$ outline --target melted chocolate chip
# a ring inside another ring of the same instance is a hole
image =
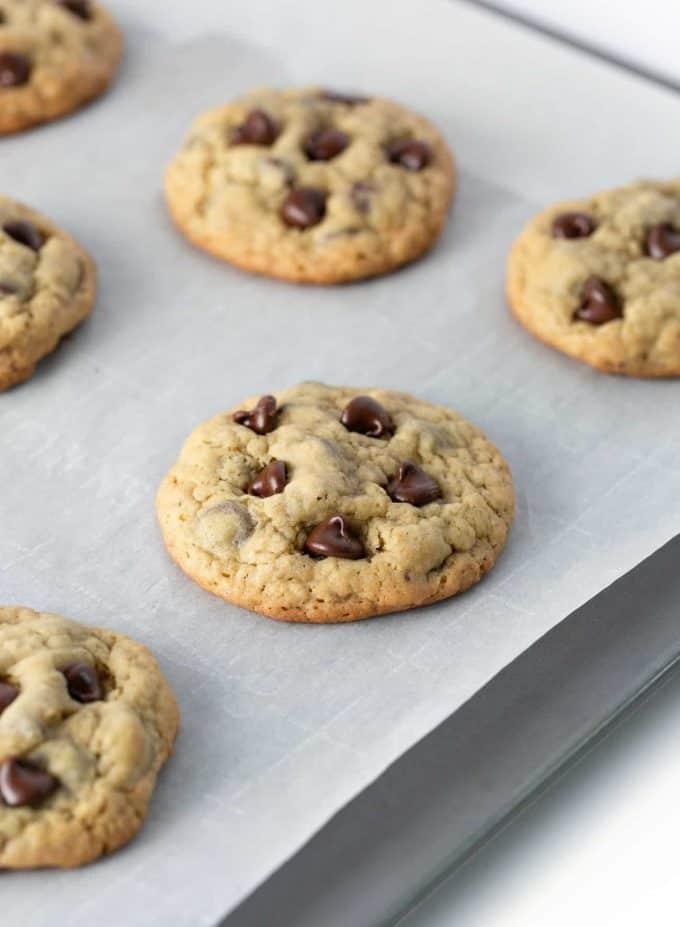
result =
[[[0,296],[12,295],[16,294],[17,290],[15,286],[7,281],[0,281]]]
[[[592,276],[585,283],[583,288],[581,305],[575,314],[575,318],[596,325],[601,325],[623,316],[620,299],[612,287],[598,277]]]
[[[17,220],[6,223],[3,227],[4,232],[10,237],[19,243],[37,252],[42,246],[44,242],[44,238],[42,234],[32,223],[22,220]]]
[[[6,21],[6,16],[5,12],[1,9],[0,10],[0,26],[5,24],[7,20]]]
[[[554,238],[575,239],[588,237],[595,231],[595,223],[591,216],[586,213],[576,212],[565,212],[555,217],[552,224],[552,235]]]
[[[68,692],[72,699],[81,703],[86,704],[97,701],[102,700],[102,689],[97,672],[91,665],[78,662],[66,666],[62,671],[66,680]]]
[[[394,424],[389,414],[382,405],[369,396],[359,396],[349,402],[343,411],[341,417],[341,423],[350,431],[377,438],[390,436],[394,431]]]
[[[397,140],[391,144],[388,149],[388,157],[391,162],[399,165],[410,171],[418,172],[430,164],[432,157],[432,151],[428,144],[422,141],[414,139]]]
[[[243,124],[235,129],[232,138],[232,144],[236,145],[243,144],[248,144],[260,146],[271,146],[278,136],[279,132],[277,125],[265,111],[256,108],[248,113]]]
[[[360,105],[369,102],[369,97],[346,94],[329,90],[324,90],[319,95],[321,99],[331,102],[352,106]]]
[[[268,465],[256,476],[249,483],[246,490],[248,494],[257,497],[266,498],[283,492],[287,483],[287,475],[286,464],[281,461],[273,461]]]
[[[19,694],[19,688],[9,683],[4,683],[0,682],[0,714],[16,699]]]
[[[17,52],[5,51],[0,53],[0,88],[9,88],[23,85],[27,83],[30,77],[31,71],[31,65],[29,59],[24,55]]]
[[[368,181],[358,181],[352,185],[350,196],[355,207],[361,214],[367,214],[370,210],[373,196],[376,191],[375,185]]]
[[[59,783],[56,778],[30,762],[16,758],[9,758],[0,763],[0,800],[9,807],[23,807],[35,804],[52,794],[58,787]]]
[[[389,483],[387,487],[387,493],[394,502],[408,503],[418,508],[441,498],[442,494],[439,484],[428,474],[422,469],[410,461],[406,461],[399,466],[397,474]]]
[[[300,229],[305,229],[315,226],[324,218],[326,210],[326,194],[317,188],[307,187],[298,187],[290,192],[284,201],[280,209],[280,216],[283,222],[288,226]]]
[[[344,516],[337,514],[320,523],[311,531],[306,540],[304,547],[305,552],[313,556],[326,557],[333,557],[345,559],[361,559],[367,556],[362,542],[352,534]]]
[[[647,255],[656,260],[662,260],[674,253],[680,251],[680,232],[670,223],[659,223],[648,230],[646,241],[646,251]]]
[[[330,161],[345,150],[349,143],[349,137],[339,129],[327,128],[312,133],[304,140],[303,149],[308,158],[313,161]]]
[[[85,21],[91,20],[92,11],[89,0],[54,0],[58,5],[64,8],[74,15]]]
[[[248,411],[238,411],[233,415],[233,419],[236,423],[241,424],[258,434],[263,435],[272,431],[275,426],[277,411],[277,403],[275,398],[270,395],[264,395],[258,402],[254,410]]]

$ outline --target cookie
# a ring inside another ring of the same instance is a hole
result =
[[[96,270],[93,261],[79,245],[44,216],[6,197],[0,196],[0,392],[31,377],[38,361],[54,350],[62,337],[78,325],[91,311],[96,295]]]
[[[508,267],[508,296],[513,312],[524,327],[547,344],[602,371],[640,377],[680,377],[680,180],[665,182],[641,182],[595,195],[588,199],[562,203],[541,213],[530,222],[511,249]]]
[[[297,282],[329,284],[360,279],[388,272],[421,256],[433,245],[443,227],[456,180],[452,155],[438,130],[423,118],[386,99],[351,97],[313,88],[286,90],[260,90],[198,118],[184,145],[170,165],[166,175],[166,195],[170,212],[182,232],[197,246],[246,270]]]
[[[122,846],[139,831],[160,769],[170,754],[178,725],[178,710],[171,691],[150,652],[142,645],[110,631],[88,627],[60,617],[23,608],[1,607],[0,612],[0,869],[79,866]]]
[[[122,49],[121,36],[111,17],[101,5],[90,0],[2,0],[0,7],[0,134],[13,133],[67,114],[103,92],[116,72]]]
[[[479,430],[453,411],[394,391],[354,389],[307,383],[270,396],[250,400],[196,428],[159,489],[157,510],[165,542],[172,559],[197,583],[222,598],[275,619],[304,622],[346,622],[423,605],[457,594],[477,582],[493,565],[506,542],[515,503],[509,469],[498,451]]]

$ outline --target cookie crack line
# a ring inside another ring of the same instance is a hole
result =
[[[175,700],[153,657],[144,646],[110,631],[81,625],[58,616],[16,607],[0,607],[0,869],[79,866],[125,844],[141,828],[159,771],[172,750],[179,718]]]
[[[166,547],[179,567],[200,585],[228,601],[277,619],[319,623],[354,620],[405,609],[456,594],[479,580],[497,559],[506,541],[515,510],[510,471],[497,449],[476,429],[454,411],[399,393],[309,383],[247,401],[199,426],[187,440],[179,458],[162,483],[157,496],[157,511]]]
[[[455,186],[454,160],[443,137],[430,122],[393,102],[377,98],[364,98],[354,104],[343,103],[318,88],[259,91],[211,112],[196,121],[186,142],[166,170],[166,199],[171,216],[188,239],[201,248],[246,270],[297,282],[330,284],[356,280],[388,272],[421,256],[434,244],[444,225]]]

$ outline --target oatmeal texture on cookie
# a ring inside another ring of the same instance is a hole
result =
[[[77,243],[41,214],[0,195],[0,391],[28,379],[34,371],[36,363],[55,348],[62,337],[79,324],[91,311],[96,295],[96,272],[94,262]]]
[[[641,377],[680,377],[680,180],[664,182],[645,181],[595,195],[589,199],[560,203],[534,218],[516,241],[510,254],[508,269],[508,296],[513,312],[526,328],[544,342],[603,371]]]
[[[66,114],[103,92],[115,73],[121,54],[122,42],[120,34],[112,19],[101,5],[91,0],[3,0],[0,4],[0,134],[12,133]]]
[[[2,607],[0,611],[0,869],[79,866],[126,843],[141,827],[159,770],[171,752],[178,724],[178,712],[175,700],[152,655],[141,644],[109,631],[88,627],[51,614],[33,612],[28,608]]]
[[[375,389],[364,390],[307,383],[262,399],[253,399],[203,424],[194,431],[159,489],[157,506],[164,539],[171,556],[184,571],[204,588],[230,601],[276,619],[307,622],[350,621],[430,603],[455,594],[477,582],[494,563],[506,541],[515,506],[511,478],[506,462],[483,434],[454,411],[404,394]]]
[[[261,90],[198,118],[182,148],[170,165],[166,175],[166,195],[171,214],[185,235],[200,247],[247,270],[299,282],[338,283],[387,272],[422,255],[436,240],[445,221],[455,182],[453,159],[443,138],[433,124],[393,102],[378,98],[349,97],[316,88],[288,90]]]

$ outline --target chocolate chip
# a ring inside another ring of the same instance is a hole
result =
[[[290,192],[284,201],[280,209],[280,217],[286,225],[300,229],[306,229],[316,225],[324,218],[326,210],[326,194],[317,188],[307,187],[298,187]]]
[[[320,98],[327,101],[352,106],[360,105],[369,102],[369,98],[364,96],[346,94],[329,90],[324,90],[319,95]]]
[[[260,146],[271,146],[278,136],[279,132],[277,125],[266,112],[260,109],[250,110],[242,125],[235,129],[232,136],[232,144],[236,145],[243,144],[248,144]]]
[[[586,213],[576,212],[565,212],[555,217],[552,224],[552,234],[553,238],[575,239],[589,237],[595,229],[595,223],[591,216]]]
[[[375,185],[368,181],[359,181],[353,184],[350,194],[352,201],[356,209],[363,214],[367,214],[370,211],[372,199],[376,191]]]
[[[6,281],[0,281],[0,296],[9,295],[14,295],[17,291],[16,287],[12,284]]]
[[[387,493],[394,502],[408,503],[419,508],[442,497],[442,492],[438,483],[421,468],[407,460],[399,466],[397,474],[389,483],[387,487]]]
[[[86,21],[90,20],[92,13],[91,4],[86,0],[54,0],[58,5],[64,8],[74,15]]]
[[[596,325],[601,325],[620,317],[623,315],[619,298],[613,288],[598,277],[592,276],[583,285],[581,305],[575,314],[575,318]]]
[[[5,24],[7,20],[6,19],[6,15],[4,11],[0,9],[0,26]]]
[[[30,222],[22,220],[17,220],[6,223],[3,227],[4,232],[10,237],[19,243],[26,246],[37,252],[42,246],[44,242],[44,237],[40,231]]]
[[[308,158],[313,161],[330,161],[346,149],[349,143],[349,137],[339,129],[327,128],[312,133],[305,138],[303,145],[303,149]]]
[[[254,410],[248,411],[238,411],[233,415],[233,419],[236,423],[241,424],[258,434],[263,435],[272,431],[275,426],[277,411],[277,403],[275,398],[270,395],[264,395],[258,402]]]
[[[21,807],[32,805],[49,796],[58,788],[59,783],[56,778],[30,762],[16,758],[9,758],[0,763],[0,800],[8,807]]]
[[[287,483],[287,475],[286,464],[281,461],[273,461],[251,480],[246,489],[248,494],[257,497],[266,498],[283,492]]]
[[[326,557],[333,557],[352,560],[364,558],[366,553],[362,542],[352,534],[344,517],[338,514],[332,516],[319,524],[311,531],[306,540],[304,547],[305,552],[313,556]]]
[[[24,55],[17,52],[5,51],[0,53],[0,88],[10,88],[26,84],[30,78],[31,70],[31,65],[29,59]]]
[[[428,144],[422,141],[413,139],[397,140],[391,144],[388,149],[388,156],[390,161],[403,167],[410,171],[416,172],[422,170],[431,162],[432,156],[432,151]]]
[[[394,431],[394,425],[390,416],[382,405],[369,396],[359,396],[349,402],[343,411],[341,417],[341,423],[350,431],[359,433],[376,438],[390,436]]]
[[[97,672],[91,665],[84,663],[73,663],[61,670],[66,680],[68,692],[72,699],[84,704],[102,700],[102,690]]]
[[[656,260],[662,260],[674,253],[680,251],[680,232],[670,223],[659,223],[648,230],[646,241],[646,251],[647,255]]]
[[[19,688],[8,683],[4,683],[0,682],[0,715],[16,698],[19,694]]]

